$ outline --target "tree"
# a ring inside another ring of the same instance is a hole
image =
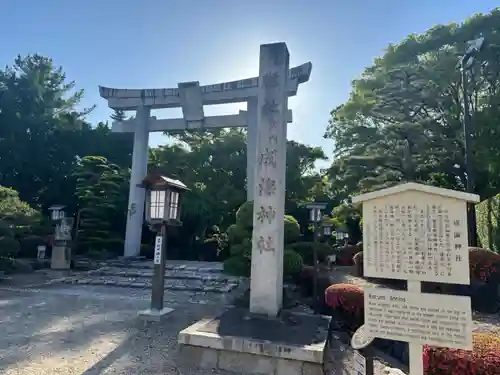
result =
[[[4,186],[12,186],[18,191],[21,198],[31,204],[40,207],[60,202],[54,201],[61,191],[72,190],[68,176],[76,161],[74,152],[81,147],[75,134],[87,125],[82,117],[91,110],[77,111],[76,106],[83,95],[83,91],[74,91],[74,82],[66,82],[66,78],[61,68],[56,68],[51,59],[37,55],[30,55],[23,58],[18,55],[13,65],[0,72],[0,180]]]
[[[73,174],[77,181],[76,192],[79,203],[80,220],[78,242],[81,248],[88,252],[100,252],[104,251],[119,252],[123,250],[123,237],[125,220],[127,213],[127,174],[116,165],[109,163],[104,157],[86,156],[80,160]]]
[[[29,225],[34,223],[40,219],[39,212],[32,208],[25,202],[20,199],[18,192],[13,189],[0,186],[0,221],[12,225]]]
[[[456,67],[458,54],[463,54],[466,48],[465,41],[473,39],[482,33],[491,45],[500,42],[500,10],[496,9],[486,15],[477,15],[460,25],[454,24],[436,26],[423,35],[412,35],[397,45],[390,45],[383,57],[376,59],[374,65],[366,69],[360,79],[354,81],[350,98],[346,103],[334,109],[325,136],[336,141],[335,159],[329,171],[329,175],[336,192],[344,197],[357,192],[371,190],[395,184],[409,178],[403,156],[407,151],[411,158],[413,169],[410,175],[417,181],[455,189],[463,189],[466,181],[464,159],[462,119],[463,115],[463,98],[461,92],[460,74]],[[494,129],[500,120],[498,106],[499,102],[500,70],[498,52],[491,48],[483,53],[471,73],[471,93],[474,128],[474,163],[477,173],[476,192],[483,197],[489,196],[500,188],[498,148],[500,133]]]
[[[124,110],[119,109],[115,109],[113,114],[111,114],[110,118],[113,120],[118,122],[123,121],[127,119],[127,117]]]

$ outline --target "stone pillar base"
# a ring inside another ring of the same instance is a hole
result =
[[[165,307],[161,310],[147,309],[139,312],[137,316],[145,321],[149,321],[158,322],[165,316],[171,313],[174,309],[166,307]]]
[[[70,269],[71,263],[71,249],[66,246],[54,246],[52,250],[51,263],[51,269],[56,270],[66,270]]]

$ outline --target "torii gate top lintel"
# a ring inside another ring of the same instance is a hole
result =
[[[119,89],[99,86],[100,96],[108,101],[108,106],[113,109],[130,110],[134,110],[142,106],[149,107],[153,109],[182,107],[183,103],[182,92],[189,87],[193,88],[197,87],[200,98],[203,105],[244,102],[253,97],[257,97],[258,83],[258,77],[254,77],[246,79],[210,85],[200,86],[198,82],[180,83],[177,88],[153,89]],[[287,89],[290,97],[296,95],[299,84],[307,82],[309,80],[312,69],[312,63],[308,62],[289,70]]]

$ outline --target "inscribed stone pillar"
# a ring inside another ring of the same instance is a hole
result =
[[[140,184],[147,174],[148,154],[148,143],[149,139],[148,124],[150,113],[150,108],[144,107],[138,107],[136,114],[133,149],[128,208],[125,241],[124,257],[129,257],[138,256],[140,253],[140,249],[144,211],[145,199],[145,189],[137,186]]]
[[[287,87],[289,60],[289,54],[285,43],[261,45],[260,52],[257,127],[257,162],[254,181],[255,185],[254,198],[252,248],[251,288],[250,295],[250,312],[274,317],[279,313],[282,303],[284,227],[285,178],[286,158],[286,145]]]
[[[247,105],[247,201],[251,201],[254,199],[255,181],[255,172],[257,164],[257,155],[256,157],[257,149],[257,115],[258,113],[257,98],[253,97],[248,100]]]

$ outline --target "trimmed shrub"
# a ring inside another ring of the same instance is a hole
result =
[[[251,263],[250,259],[240,256],[232,256],[224,261],[223,266],[224,273],[234,276],[239,276],[250,277]]]
[[[294,217],[289,215],[285,215],[284,220],[284,238],[285,244],[289,244],[297,241],[300,237],[300,226],[298,222]]]
[[[231,245],[230,248],[230,252],[231,256],[239,256],[244,257],[250,259],[251,257],[252,244],[250,238],[246,238],[240,243],[235,245]]]
[[[284,251],[283,268],[283,273],[284,277],[295,277],[300,274],[303,268],[303,260],[301,255],[294,251],[285,249]]]
[[[352,245],[345,245],[347,246],[340,247],[336,249],[337,257],[337,264],[344,266],[350,266],[354,265],[353,259],[354,255],[363,250],[362,246]]]
[[[500,375],[500,337],[496,334],[488,332],[477,332],[473,334],[473,351],[457,349],[443,348],[436,348],[425,345],[423,355],[424,369],[425,375],[446,375],[450,374],[471,375]]]
[[[12,237],[11,237],[3,236],[5,237],[0,237],[0,257],[16,257],[19,253],[20,249],[20,245],[18,241]]]
[[[334,249],[329,245],[324,243],[304,242],[298,242],[288,245],[287,245],[286,249],[295,251],[302,257],[304,264],[313,265],[313,251],[315,247],[317,252],[319,262],[323,262],[326,261],[326,256],[335,253]]]
[[[471,247],[469,249],[469,253],[470,275],[471,279],[487,282],[500,282],[500,254],[484,249]]]
[[[236,213],[236,224],[243,228],[248,229],[252,229],[253,225],[253,201],[248,201],[244,203],[238,208],[238,209]]]
[[[334,284],[328,287],[325,291],[325,300],[326,304],[344,317],[350,329],[354,330],[360,327],[364,322],[364,293],[362,288],[353,284],[341,283],[343,284]]]
[[[361,252],[356,253],[353,258],[353,262],[355,266],[355,273],[357,277],[362,277],[364,276],[363,265],[363,251],[359,251]]]
[[[251,238],[251,230],[245,228],[241,226],[236,224],[232,224],[227,228],[226,233],[228,237],[228,240],[231,245],[241,244],[245,239]]]

